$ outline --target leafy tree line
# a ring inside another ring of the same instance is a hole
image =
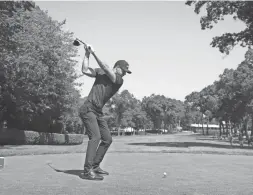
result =
[[[77,54],[77,50],[73,45],[73,33],[63,31],[62,28],[66,21],[59,22],[54,20],[38,7],[34,2],[24,1],[16,2],[12,1],[0,2],[0,89],[0,124],[6,122],[8,128],[26,129],[38,131],[57,132],[73,132],[82,133],[84,129],[78,115],[78,109],[84,100],[76,89],[76,80],[77,76],[74,68],[78,63],[73,59]],[[236,70],[230,69],[225,69],[219,80],[201,90],[187,95],[184,102],[159,95],[152,94],[140,100],[136,99],[129,91],[125,90],[115,95],[105,107],[104,112],[111,129],[130,127],[136,130],[143,129],[174,129],[179,123],[185,127],[192,123],[217,123],[221,126],[220,130],[228,131],[230,125],[235,129],[243,130],[247,133],[246,129],[250,128],[253,134],[252,88],[251,90],[253,74],[252,69],[253,53],[250,48],[252,40],[252,2],[240,2],[187,1],[186,4],[195,7],[194,11],[199,14],[201,8],[207,10],[207,15],[201,18],[201,29],[211,29],[219,20],[223,20],[225,15],[230,15],[236,19],[243,21],[246,25],[246,29],[238,33],[226,33],[219,37],[215,37],[211,45],[218,48],[223,53],[228,54],[236,44],[249,47],[244,60]],[[222,121],[226,122],[224,126]]]
[[[78,109],[84,100],[76,89],[76,80],[77,76],[74,68],[78,63],[73,59],[77,54],[77,50],[73,45],[73,33],[61,30],[66,21],[59,22],[54,20],[38,7],[34,2],[24,1],[16,2],[12,1],[0,2],[0,120],[0,124],[6,122],[8,128],[12,128],[51,132],[71,132],[82,133],[84,129],[78,115]],[[243,21],[246,25],[246,29],[238,33],[227,33],[213,39],[212,45],[228,55],[236,44],[250,47],[244,59],[237,69],[225,69],[219,80],[206,87],[199,92],[193,92],[185,97],[185,102],[158,95],[153,94],[140,100],[136,99],[129,91],[125,90],[115,95],[105,107],[104,112],[111,129],[117,129],[131,127],[136,130],[143,129],[173,129],[179,124],[185,127],[192,123],[217,123],[221,126],[220,130],[228,132],[230,125],[235,129],[244,130],[248,137],[246,129],[250,128],[253,134],[252,86],[253,78],[252,66],[253,56],[250,48],[252,39],[252,2],[245,2],[187,1],[186,5],[195,6],[194,11],[198,14],[201,8],[206,9],[207,15],[201,18],[201,29],[211,29],[219,20],[223,20],[225,15],[230,15],[236,19]],[[226,122],[224,126],[222,121]]]
[[[245,56],[245,60],[235,69],[225,69],[223,73],[219,76],[219,80],[197,92],[193,92],[186,97],[185,103],[188,104],[191,110],[199,111],[201,114],[201,122],[204,122],[203,115],[207,116],[208,120],[216,119],[220,125],[220,135],[222,130],[226,129],[226,133],[229,133],[229,126],[236,130],[245,131],[245,134],[248,138],[249,136],[246,130],[251,129],[251,135],[253,135],[253,127],[252,123],[253,119],[253,64],[253,50],[249,50]],[[225,125],[221,122],[224,121]]]
[[[79,124],[76,111],[79,101],[80,94],[75,88],[74,82],[77,77],[74,68],[77,62],[72,59],[77,53],[77,49],[72,45],[73,39],[73,33],[63,31],[62,28],[65,22],[57,22],[50,17],[33,2],[23,1],[6,1],[0,3],[0,29],[0,79],[1,83],[0,88],[0,122],[6,122],[9,128],[30,129],[38,131],[59,132],[63,132],[71,121],[75,125]]]
[[[206,115],[208,119],[216,119],[220,125],[220,134],[222,134],[222,130],[228,134],[233,130],[235,132],[239,130],[246,135],[248,140],[250,136],[247,131],[251,129],[251,137],[253,134],[253,95],[252,91],[253,87],[253,51],[251,48],[253,40],[253,17],[253,2],[247,1],[187,1],[186,5],[194,7],[194,11],[196,14],[200,14],[201,10],[205,10],[207,14],[201,17],[200,22],[202,30],[212,29],[218,22],[224,20],[227,15],[246,24],[245,29],[237,33],[225,33],[220,36],[214,37],[211,43],[213,47],[218,48],[220,52],[229,55],[231,50],[237,45],[244,47],[248,47],[248,50],[245,55],[245,59],[240,63],[236,69],[225,69],[223,73],[219,76],[219,80],[204,88],[198,92],[193,92],[185,97],[185,104],[187,104],[190,110],[199,111],[201,114],[201,120],[203,124],[203,115]],[[225,124],[221,122],[225,120]]]
[[[181,101],[165,97],[166,96],[152,94],[151,96],[145,97],[140,101],[133,96],[128,90],[125,90],[120,93],[117,93],[105,107],[104,110],[106,117],[108,121],[108,125],[112,128],[121,128],[130,127],[138,131],[138,130],[143,129],[141,130],[151,129],[158,130],[163,129],[172,130],[178,125],[179,121],[183,121],[184,115],[184,103]]]

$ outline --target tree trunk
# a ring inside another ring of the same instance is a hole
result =
[[[224,136],[225,132],[225,128],[223,122],[222,123],[222,133]]]
[[[146,136],[146,126],[147,125],[143,124],[144,129],[144,133]]]
[[[232,129],[232,125],[230,119],[228,124],[229,126],[229,134],[232,135],[233,134]]]
[[[0,124],[0,132],[3,128],[4,130],[4,121],[1,121]]]
[[[119,116],[116,117],[117,126],[118,136],[120,136],[120,125]]]
[[[204,132],[203,121],[203,113],[201,117],[202,127],[202,133],[204,136]]]
[[[228,123],[226,119],[225,123],[226,129],[226,135],[227,137],[229,133],[228,130],[229,132],[228,127]]]
[[[237,134],[238,128],[238,126],[235,122],[234,124],[234,134]]]
[[[222,134],[222,121],[220,121],[219,124],[219,131],[221,137]]]
[[[251,114],[251,136],[253,136],[253,114]]]
[[[118,136],[120,136],[120,131],[118,126]]]
[[[207,119],[207,135],[209,135],[209,116]]]
[[[225,130],[224,125],[222,120],[221,123],[220,123],[222,128],[221,135],[225,134]]]
[[[247,141],[248,139],[249,141],[248,127],[248,118],[247,116],[244,122],[244,129]]]
[[[235,123],[233,123],[231,127],[232,133],[235,134],[237,133],[237,128]]]
[[[234,129],[232,124],[230,120],[229,123],[229,127],[231,129],[229,129],[232,136],[234,134],[233,129]]]
[[[239,123],[239,133],[240,131],[243,136],[243,123]]]

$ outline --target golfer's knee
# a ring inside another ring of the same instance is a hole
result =
[[[101,140],[101,136],[99,135],[93,135],[95,136],[91,136],[93,137],[89,140],[94,141],[100,141]]]
[[[108,146],[112,144],[112,137],[110,137],[105,140],[103,140],[104,144],[108,145]]]

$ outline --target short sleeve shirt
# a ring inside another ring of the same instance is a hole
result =
[[[91,105],[95,107],[96,110],[102,111],[102,109],[106,103],[120,88],[122,86],[123,82],[122,76],[118,74],[116,74],[116,81],[114,84],[111,80],[101,69],[97,69],[96,72],[96,78],[91,90],[88,96],[87,101],[92,104]]]

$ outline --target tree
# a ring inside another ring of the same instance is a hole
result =
[[[184,129],[185,129],[189,128],[191,124],[196,123],[198,124],[201,123],[201,115],[202,115],[198,110],[194,109],[190,103],[186,102],[184,102],[184,110],[185,110],[181,120],[181,124],[183,128]]]
[[[154,128],[158,130],[162,128],[167,129],[171,129],[176,126],[183,116],[184,110],[183,102],[174,99],[168,98],[162,95],[158,95],[152,94],[151,96],[143,98],[142,103],[143,111],[144,109],[148,116],[154,124]]]
[[[127,90],[125,90],[120,93],[121,94],[116,93],[109,102],[107,106],[111,107],[111,111],[114,113],[115,123],[118,130],[118,136],[120,133],[120,128],[123,124],[123,127],[128,124],[129,124],[129,121],[131,121],[131,116],[129,115],[129,111],[128,113],[124,113],[128,110],[134,108],[134,102],[137,101],[134,97],[133,94],[129,93],[129,91]],[[123,118],[127,116],[129,118]]]
[[[250,49],[245,55],[245,60],[238,66],[236,70],[230,69],[225,69],[223,73],[220,76],[219,80],[214,82],[213,84],[206,87],[199,92],[194,92],[187,96],[186,97],[186,104],[188,107],[197,108],[205,115],[210,116],[206,119],[215,118],[219,121],[220,125],[220,135],[222,127],[225,134],[225,127],[227,135],[228,135],[232,129],[236,127],[240,129],[245,131],[247,138],[249,137],[247,130],[249,125],[251,124],[251,129],[253,133],[253,128],[252,124],[253,118],[252,104],[253,98],[253,90],[252,86],[253,82],[253,60],[252,56],[253,51]],[[186,107],[188,113],[190,109]],[[225,121],[225,126],[224,128],[223,121]]]
[[[191,104],[192,109],[199,111],[201,114],[202,131],[203,135],[204,135],[204,126],[203,128],[204,119],[203,117],[205,112],[207,111],[205,104],[206,99],[205,98],[202,94],[196,91],[193,92],[185,97],[185,102],[189,104],[190,106]]]
[[[72,59],[77,53],[77,49],[72,45],[73,41],[73,33],[63,31],[62,26],[66,23],[52,20],[48,15],[37,7],[28,12],[22,6],[14,11],[11,15],[5,14],[3,23],[0,25],[4,27],[3,32],[9,32],[1,34],[3,39],[0,57],[1,83],[2,99],[1,97],[2,113],[2,120],[6,120],[9,127],[11,127],[41,131],[62,131],[64,114],[72,111],[72,108],[79,96],[73,95],[76,91],[74,82],[76,78],[74,67],[77,63]],[[52,128],[53,124],[58,124],[58,128]]]
[[[12,50],[14,46],[12,42],[9,38],[10,33],[8,19],[12,16],[13,16],[13,13],[20,9],[31,11],[35,6],[34,2],[28,1],[22,1],[18,2],[12,1],[1,1],[0,4],[0,12],[1,10],[0,19],[0,30],[1,28],[0,35],[0,58],[1,62],[3,60],[3,56],[7,54],[7,55],[12,54]],[[5,110],[6,112],[6,107],[4,104],[4,88],[2,84],[6,79],[5,70],[4,64],[0,62],[0,84],[1,82],[0,89],[0,125],[3,121],[3,117]]]
[[[236,122],[235,117],[233,117],[233,115],[235,107],[235,103],[237,100],[236,96],[236,91],[234,83],[234,70],[232,69],[225,69],[223,73],[218,77],[220,77],[219,81],[215,81],[214,84],[216,92],[217,98],[217,109],[213,113],[214,117],[218,119],[220,127],[220,136],[222,133],[222,128],[224,133],[225,130],[223,122],[224,120],[228,128],[227,124],[231,122],[237,123]]]
[[[247,139],[249,136],[247,130],[248,123],[250,120],[253,121],[252,103],[253,99],[253,92],[252,94],[253,86],[252,88],[253,80],[253,50],[251,50],[251,49],[246,52],[245,59],[238,67],[235,71],[234,73],[235,87],[237,90],[237,94],[240,94],[240,98],[237,104],[237,108],[236,113],[241,116],[240,120],[241,119],[245,121],[245,127],[244,129],[246,133]],[[253,127],[251,127],[251,130],[253,134]]]
[[[228,55],[231,50],[238,44],[243,47],[250,47],[253,43],[253,1],[187,1],[185,5],[194,6],[194,12],[199,15],[201,9],[205,7],[206,15],[202,17],[200,21],[202,30],[208,29],[212,29],[214,25],[220,21],[224,20],[225,16],[231,16],[235,20],[239,20],[245,23],[245,29],[237,33],[225,33],[220,36],[214,37],[211,43],[212,47],[217,47],[221,53],[225,53]]]
[[[154,128],[158,130],[159,128],[160,130],[161,126],[163,120],[165,116],[166,107],[167,105],[167,101],[165,97],[166,96],[162,96],[153,94],[152,95],[148,97],[144,97],[142,101],[142,104],[143,108],[146,112],[152,121],[154,125]]]
[[[129,123],[128,126],[132,127],[136,130],[139,131],[140,129],[144,129],[144,132],[150,125],[150,123],[146,112],[142,109],[141,102],[142,101],[136,100],[138,101],[134,101],[134,108],[127,111],[128,115],[131,116],[131,122],[129,119]]]

